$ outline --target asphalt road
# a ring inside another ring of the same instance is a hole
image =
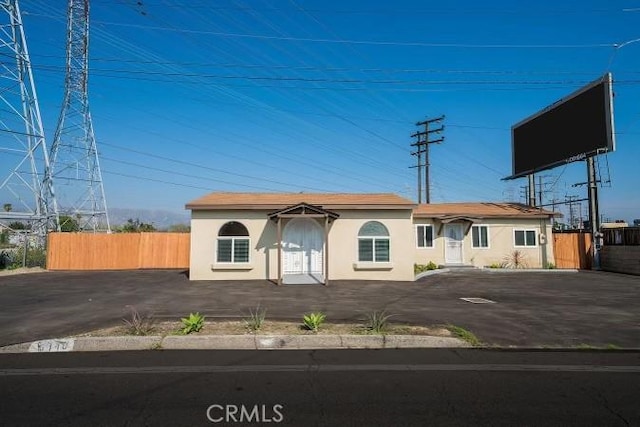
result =
[[[120,324],[133,304],[141,313],[151,313],[159,319],[177,319],[195,310],[205,314],[209,319],[246,317],[249,310],[259,305],[267,310],[267,318],[300,320],[303,314],[313,310],[326,312],[328,321],[358,321],[373,310],[386,309],[393,321],[417,324],[453,324],[472,330],[486,345],[535,347],[550,346],[572,347],[584,345],[606,347],[640,348],[640,277],[611,273],[591,272],[569,273],[545,272],[498,273],[477,271],[439,274],[414,282],[348,281],[333,281],[330,287],[318,285],[293,285],[277,287],[268,281],[190,282],[183,271],[116,271],[112,272],[53,272],[0,277],[0,346],[48,338],[54,338]],[[493,300],[496,304],[472,304],[459,299],[463,297],[481,297]]]
[[[166,351],[0,355],[0,417],[3,426],[55,425],[76,426],[138,426],[257,425],[261,423],[301,426],[416,426],[439,425],[506,426],[617,426],[640,425],[640,352],[600,351],[602,352],[459,350],[253,351]]]

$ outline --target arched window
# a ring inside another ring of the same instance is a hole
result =
[[[377,221],[369,221],[360,228],[358,235],[358,258],[359,262],[390,262],[390,252],[389,233],[386,227],[381,223]]]
[[[232,221],[224,224],[220,229],[218,233],[217,246],[217,256],[216,258],[218,263],[249,263],[249,258],[250,242],[248,229],[242,224],[236,221]]]

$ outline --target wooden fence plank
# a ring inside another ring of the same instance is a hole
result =
[[[149,268],[166,269],[189,268],[190,233],[128,233],[106,234],[72,233],[50,233],[48,237],[47,268],[51,270],[119,270]]]
[[[557,268],[566,268],[591,269],[591,234],[587,233],[553,233],[554,243],[554,254]]]

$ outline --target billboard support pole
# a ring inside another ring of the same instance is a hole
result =
[[[528,180],[528,205],[532,207],[536,207],[535,186],[535,178],[534,174],[529,174],[528,176],[527,174]]]
[[[593,260],[592,265],[592,269],[596,270],[600,270],[600,260],[601,238],[600,233],[598,197],[596,171],[594,157],[591,156],[586,159],[588,179],[588,195],[589,221],[592,244],[592,254]]]

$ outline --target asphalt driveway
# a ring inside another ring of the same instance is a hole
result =
[[[560,272],[500,272],[478,271],[452,272],[425,277],[415,282],[332,281],[329,287],[318,285],[287,285],[278,287],[267,281],[190,282],[183,271],[113,271],[109,272],[51,272],[0,277],[0,345],[68,335],[119,324],[132,304],[142,313],[151,312],[155,317],[176,319],[193,311],[204,313],[209,319],[242,317],[258,304],[267,310],[267,318],[295,319],[312,310],[323,310],[330,321],[362,319],[368,311],[385,309],[394,316],[393,321],[417,324],[454,324],[472,330],[485,344],[505,346],[603,346],[612,345],[629,348],[640,348],[640,277],[620,274],[597,272],[564,273]],[[473,304],[459,299],[463,297],[478,297],[494,300],[495,304]]]

